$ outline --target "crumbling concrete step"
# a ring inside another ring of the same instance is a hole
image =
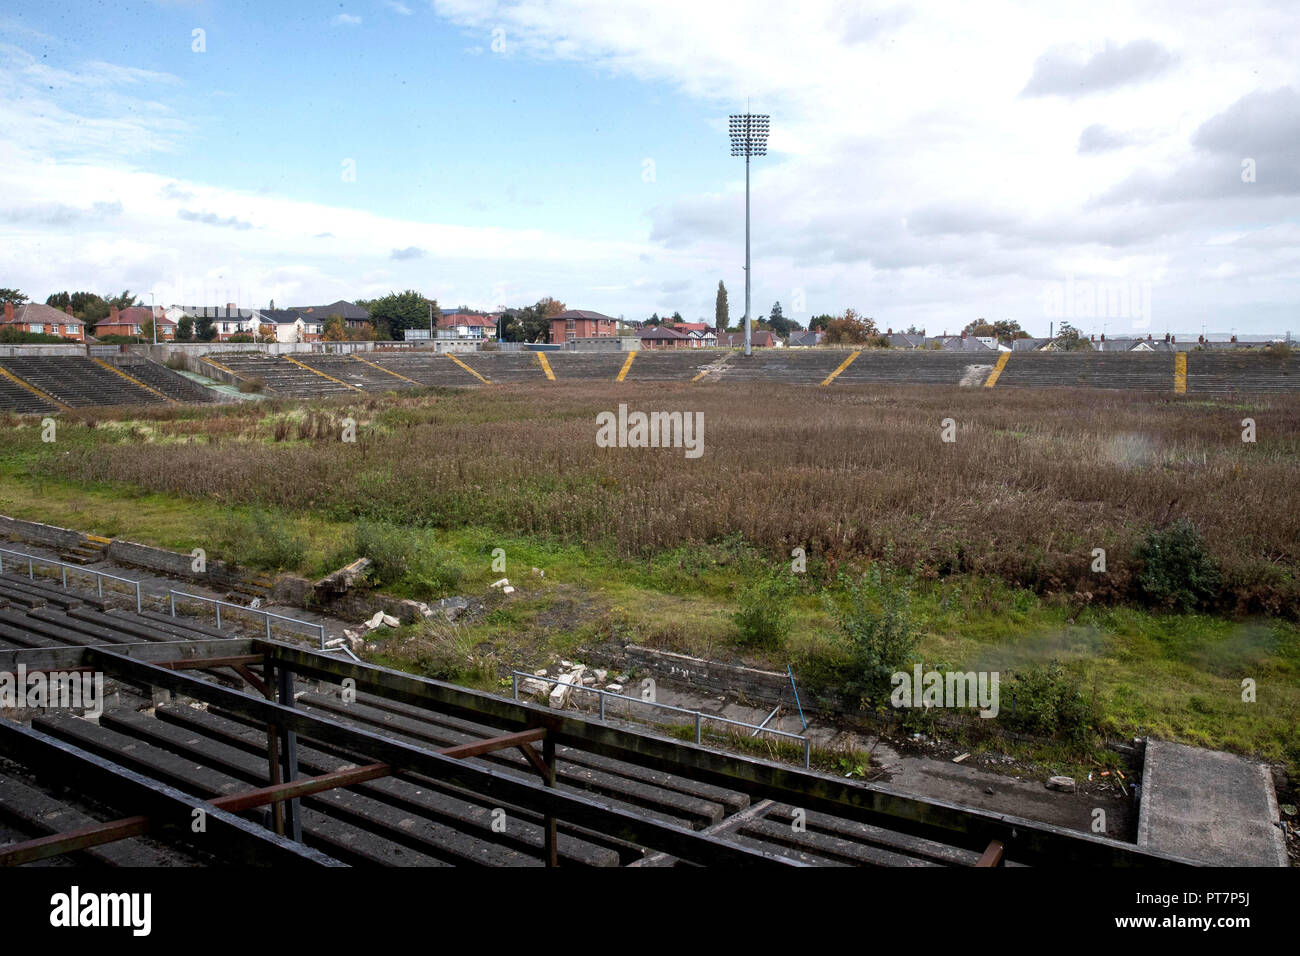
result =
[[[1148,740],[1145,751],[1137,843],[1141,846],[1218,866],[1288,866],[1288,861],[1283,833],[1275,823],[1280,817],[1271,772],[1265,764],[1232,754],[1157,740]]]
[[[202,799],[252,789],[248,784],[212,768],[161,750],[126,734],[79,719],[60,715],[36,719],[32,726],[130,769],[143,773]],[[346,862],[409,866],[439,866],[441,861],[416,853],[374,834],[331,819],[307,806],[302,806],[303,843]],[[265,820],[268,812],[250,812],[252,818]]]
[[[49,609],[37,609],[29,612],[28,617],[45,623],[51,626],[86,635],[100,643],[132,643],[159,642],[166,639],[162,637],[147,637],[133,633],[123,628],[95,623],[78,616]]]
[[[722,819],[724,813],[722,805],[675,791],[666,790],[595,769],[571,765],[557,752],[557,787],[594,793],[615,802],[634,806],[646,813],[696,829],[706,827]],[[302,706],[318,707],[337,719],[363,726],[382,727],[384,732],[418,745],[444,747],[474,742],[501,732],[487,728],[477,733],[465,733],[374,708],[358,702],[344,706],[337,698],[316,694],[307,694],[299,701]],[[481,759],[488,763],[526,777],[534,774],[523,755],[513,748],[486,755]]]
[[[564,761],[611,773],[652,786],[677,792],[721,805],[727,815],[740,811],[751,804],[747,794],[706,783],[686,779],[631,763],[562,746],[556,752]],[[479,738],[496,733],[491,729],[467,720],[366,694],[360,694],[357,702],[374,708],[409,717],[416,721],[463,731]]]
[[[337,788],[303,799],[302,804],[336,819],[380,835],[397,844],[452,864],[467,865],[521,866],[536,865],[539,861],[492,845],[432,821],[415,817],[375,800],[354,788]],[[183,757],[194,759],[243,781],[251,788],[265,785],[268,771],[264,735],[261,748],[255,753],[216,740],[178,723],[164,722],[142,714],[118,712],[104,717],[101,723]],[[299,767],[304,774],[322,772],[320,768],[308,766],[303,760],[304,751],[299,749]],[[205,723],[209,715],[192,708],[172,708],[176,710],[188,709],[196,720]],[[346,764],[340,760],[327,769],[339,769]],[[488,831],[489,819],[479,825]]]
[[[12,777],[2,777],[0,781],[0,818],[5,818],[31,833],[30,838],[58,833],[64,833],[106,821],[91,817],[65,802]],[[67,856],[69,862],[116,866],[158,866],[173,865],[182,861],[176,851],[166,849],[148,838],[137,837],[112,842]]]
[[[0,623],[0,638],[15,647],[26,648],[42,647],[42,648],[67,646],[62,642],[54,639],[8,623]]]
[[[0,577],[6,588],[11,588],[40,597],[44,597],[48,604],[63,607],[76,607],[84,605],[103,607],[103,602],[95,594],[73,589],[64,589],[59,584],[39,579],[29,579],[24,576],[6,574]]]
[[[806,812],[804,819],[806,829],[843,839],[859,846],[864,845],[942,865],[976,865],[981,853],[862,823],[858,823],[816,812]],[[775,822],[788,830],[795,819],[792,806],[779,804],[773,807],[766,816],[767,820]]]
[[[231,633],[200,622],[191,616],[181,615],[174,617],[167,613],[145,609],[138,615],[128,609],[114,609],[107,612],[113,615],[134,620],[147,619],[162,630],[187,639],[230,639]]]
[[[529,865],[532,861],[520,862],[514,855],[504,858],[494,850],[490,853],[478,844],[493,842],[540,859],[544,840],[538,815],[513,808],[507,809],[507,830],[502,835],[491,831],[493,804],[462,799],[460,795],[412,783],[399,778],[384,778],[348,788],[406,813],[423,817],[448,827],[449,850],[459,863],[491,862],[495,865]],[[157,709],[156,718],[254,755],[265,761],[265,733],[212,712],[202,713],[191,708],[172,706]],[[617,866],[621,855],[611,848],[599,846],[568,834],[558,847],[561,865]],[[299,741],[299,761],[302,771],[314,774],[330,772],[358,762],[315,749]]]
[[[96,627],[122,634],[124,639],[135,643],[154,642],[170,643],[180,640],[190,640],[194,637],[179,629],[168,629],[166,625],[160,622],[146,621],[132,614],[119,615],[91,609],[76,609],[68,612],[68,617]]]
[[[7,609],[0,611],[0,623],[6,623],[21,630],[38,634],[55,639],[65,645],[73,645],[88,646],[107,643],[105,641],[74,630],[55,625],[28,615],[21,615]]]

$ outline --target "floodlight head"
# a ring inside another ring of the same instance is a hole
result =
[[[729,133],[731,140],[731,152],[733,156],[766,156],[766,144],[769,128],[769,114],[732,114],[729,118]]]

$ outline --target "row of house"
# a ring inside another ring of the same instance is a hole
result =
[[[5,302],[3,322],[0,322],[0,329],[12,329],[19,332],[53,335],[79,342],[85,342],[84,322],[73,315],[70,306],[63,311],[45,304],[29,303],[17,305],[11,302]]]

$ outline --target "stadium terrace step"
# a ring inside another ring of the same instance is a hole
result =
[[[175,401],[193,404],[203,404],[217,402],[217,397],[212,391],[164,366],[147,359],[131,356],[116,359],[110,362],[127,374]]]
[[[130,405],[165,405],[167,399],[135,384],[108,368],[103,367],[88,358],[73,356],[9,356],[0,359],[0,367],[69,407],[108,407]]]
[[[259,379],[264,380],[267,393],[281,396],[306,398],[355,393],[354,389],[345,384],[330,379],[307,368],[284,359],[259,353],[242,352],[212,354],[211,358],[244,380]]]

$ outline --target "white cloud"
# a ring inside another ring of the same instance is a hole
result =
[[[752,98],[754,111],[772,113],[771,155],[754,163],[754,310],[803,292],[810,314],[854,306],[886,325],[958,329],[973,317],[1014,318],[1045,332],[1042,291],[1046,282],[1116,279],[1153,283],[1153,329],[1226,325],[1270,331],[1294,322],[1300,255],[1291,225],[1300,218],[1297,147],[1291,129],[1300,47],[1300,10],[1263,1],[1241,3],[1225,18],[1211,0],[1157,0],[1138,7],[1121,0],[1044,5],[1008,0],[979,5],[955,2],[916,7],[806,0],[798,5],[765,0],[740,7],[687,0],[552,0],[548,2],[432,0],[434,12],[464,30],[466,44],[486,50],[501,29],[511,56],[558,62],[598,83],[611,75],[677,91],[711,115],[719,150],[725,150],[725,116]],[[143,149],[165,149],[186,127],[158,96],[175,86],[169,78],[145,79],[129,69],[96,76],[58,73],[63,95],[42,93],[40,64],[6,55],[18,69],[0,72],[0,124],[33,132],[40,151],[12,139],[1,145],[0,188],[5,207],[87,210],[97,201],[122,203],[122,216],[87,226],[102,245],[46,223],[0,221],[16,275],[28,286],[152,284],[168,273],[244,289],[252,302],[351,297],[436,282],[439,299],[492,306],[493,289],[509,288],[513,302],[544,294],[608,313],[710,315],[718,280],[726,280],[734,316],[743,309],[743,169],[736,160],[728,180],[700,195],[673,193],[646,210],[645,231],[614,244],[589,241],[553,215],[546,231],[442,225],[382,217],[338,206],[293,202],[141,173],[125,165]],[[251,228],[222,228],[177,219],[181,208]],[[1241,182],[1240,160],[1259,158],[1258,182]],[[427,253],[410,261],[391,257],[406,248]],[[563,208],[544,192],[526,198]],[[510,202],[488,213],[510,216]],[[61,134],[75,123],[77,143]]]
[[[362,24],[362,17],[345,13],[340,13],[331,20],[331,24],[335,26],[356,26]]]

